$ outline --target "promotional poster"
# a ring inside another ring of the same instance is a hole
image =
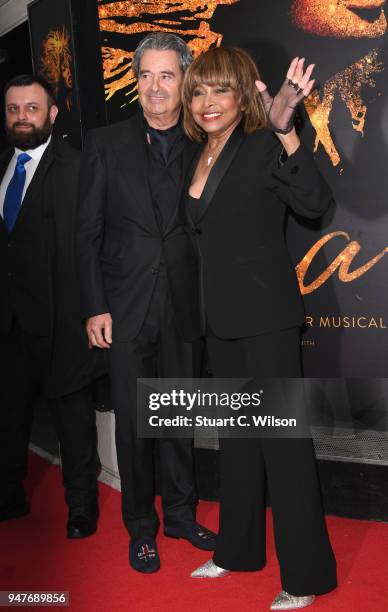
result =
[[[241,46],[249,51],[257,63],[262,79],[275,94],[285,77],[290,60],[295,56],[306,57],[306,62],[315,64],[316,86],[300,110],[298,121],[303,144],[313,152],[320,169],[333,190],[335,204],[325,218],[313,223],[291,217],[287,230],[289,247],[296,270],[306,309],[306,323],[302,341],[305,375],[313,377],[385,377],[386,372],[388,310],[386,297],[388,290],[387,262],[388,198],[388,174],[386,168],[388,140],[388,106],[386,68],[387,21],[382,0],[342,2],[307,0],[280,0],[276,2],[254,2],[247,0],[215,0],[203,3],[188,0],[184,2],[98,2],[101,45],[108,124],[128,117],[136,109],[136,85],[131,63],[135,46],[149,32],[160,30],[176,33],[184,38],[196,56],[213,45]]]
[[[0,537],[0,607],[65,607],[78,612],[255,612],[306,608],[336,612],[385,612],[387,608],[388,494],[388,266],[388,4],[383,0],[32,0],[25,11],[28,27],[15,17],[13,45],[5,28],[0,47],[4,61],[22,53],[21,39],[31,37],[23,66],[5,91],[4,153],[1,166],[0,241],[3,298],[0,334]],[[0,0],[0,18],[9,7],[20,0]]]
[[[34,71],[46,79],[53,89],[61,111],[55,126],[56,133],[69,137],[74,144],[81,145],[80,115],[78,95],[75,54],[74,47],[71,5],[69,0],[60,0],[55,3],[55,9],[48,0],[37,0],[29,4],[29,22]]]

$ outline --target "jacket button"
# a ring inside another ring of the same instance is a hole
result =
[[[203,231],[198,228],[193,226],[192,229],[192,233],[194,234],[201,235]]]
[[[295,174],[299,172],[299,166],[293,166],[290,170],[290,172],[291,174]]]
[[[158,268],[153,267],[151,268],[151,272],[153,275],[157,274],[158,270]]]

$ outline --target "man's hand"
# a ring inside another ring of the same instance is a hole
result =
[[[89,341],[89,347],[110,348],[112,341],[112,319],[110,313],[105,313],[100,315],[94,316],[87,319],[86,326],[86,330]]]
[[[300,59],[297,57],[292,60],[285,80],[279,91],[273,99],[269,93],[265,84],[261,81],[256,81],[256,86],[262,98],[270,126],[275,132],[279,132],[285,134],[292,130],[292,125],[296,107],[301,100],[310,94],[314,84],[314,79],[310,79],[314,67],[313,63],[304,70],[304,58]]]

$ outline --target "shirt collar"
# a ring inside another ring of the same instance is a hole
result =
[[[163,130],[163,129],[154,128],[149,125],[143,113],[143,120],[145,128],[146,133],[151,133],[156,132],[163,137],[164,135],[167,139],[170,136],[183,132],[182,123],[182,112],[177,122],[175,125]]]
[[[47,141],[41,145],[33,149],[28,150],[24,151],[16,147],[15,148],[15,154],[17,158],[21,153],[25,153],[27,154],[33,159],[37,161],[41,158],[45,150],[50,143],[52,138],[51,135],[50,135]]]
[[[165,164],[169,163],[174,155],[173,151],[176,151],[176,147],[182,142],[184,134],[180,119],[177,124],[165,130],[160,130],[149,126],[147,121],[143,114],[146,137],[148,144],[151,145],[152,152],[162,158]]]

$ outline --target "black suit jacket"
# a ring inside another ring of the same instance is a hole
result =
[[[196,211],[190,216],[183,196],[181,201],[180,215],[187,232],[192,236],[201,263],[202,281],[198,288],[202,297],[202,312],[213,332],[221,338],[242,338],[301,325],[305,317],[295,271],[286,248],[284,230],[288,206],[297,214],[310,218],[319,217],[327,210],[332,200],[331,191],[319,173],[311,154],[301,146],[280,168],[278,161],[281,148],[278,139],[268,130],[260,130],[246,136],[239,126],[232,134],[210,174]],[[186,194],[191,181],[195,163],[183,188]]]
[[[147,145],[143,119],[140,112],[129,120],[89,132],[85,144],[80,182],[78,232],[78,255],[83,297],[83,314],[85,318],[109,312],[113,320],[113,339],[132,340],[139,332],[146,315],[161,261],[165,263],[177,322],[183,337],[188,341],[197,335],[197,331],[193,326],[198,319],[198,302],[195,291],[199,268],[197,259],[191,243],[179,222],[177,213],[180,193],[177,189],[174,211],[165,229],[161,229],[156,219],[152,202],[147,174]],[[188,141],[182,155],[182,178],[197,147]]]
[[[0,312],[0,337],[9,333],[14,317],[23,329],[34,336],[50,336],[51,353],[46,388],[47,395],[57,397],[79,390],[95,377],[103,373],[105,369],[101,354],[89,351],[86,335],[82,321],[75,262],[75,225],[80,157],[80,153],[72,148],[63,140],[53,138],[43,155],[25,195],[21,209],[12,232],[8,234],[4,221],[0,216],[0,281],[1,289]],[[28,247],[32,219],[41,221],[42,262],[45,261],[44,275],[30,264]],[[8,149],[0,160],[0,177],[2,178],[14,151]],[[40,208],[39,216],[32,213],[36,207]],[[10,265],[14,267],[10,277]],[[32,301],[30,295],[37,296]],[[41,285],[37,291],[37,282]],[[45,294],[39,296],[40,290]]]
[[[3,294],[0,303],[0,330],[3,334],[8,332],[15,316],[26,331],[36,336],[47,336],[50,332],[50,323],[48,315],[49,305],[47,259],[46,251],[47,243],[47,228],[41,228],[42,223],[47,224],[47,210],[43,210],[44,202],[42,195],[48,171],[54,162],[53,143],[46,148],[32,180],[27,190],[13,230],[9,236],[2,217],[0,223],[0,275]],[[9,163],[14,153],[14,149],[8,148],[1,157],[0,164],[0,180],[2,180]]]

